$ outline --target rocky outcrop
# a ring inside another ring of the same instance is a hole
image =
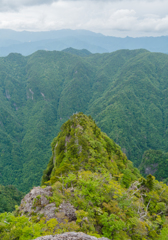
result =
[[[26,215],[30,216],[34,213],[37,213],[41,215],[41,214],[45,216],[47,220],[56,217],[55,213],[57,208],[56,209],[55,203],[50,203],[48,199],[50,197],[53,195],[52,191],[52,187],[48,186],[46,188],[36,187],[35,187],[22,199],[21,204],[19,208],[21,215],[28,214]]]
[[[30,216],[36,214],[40,216],[42,215],[48,220],[52,218],[56,218],[59,223],[64,222],[65,218],[66,219],[70,222],[76,220],[76,215],[75,213],[76,209],[68,202],[63,202],[58,208],[56,207],[54,202],[50,203],[49,198],[50,196],[51,198],[53,194],[52,191],[52,187],[48,186],[46,188],[36,187],[35,187],[22,199],[21,204],[19,208],[19,212],[21,213],[21,216],[26,214],[26,215]]]
[[[58,234],[54,236],[50,235],[36,238],[35,240],[109,240],[109,239],[102,237],[103,238],[98,238],[91,236],[88,235],[81,232],[78,233],[74,232],[67,232],[69,233]]]
[[[157,171],[158,163],[154,163],[154,164],[149,165],[151,166],[146,166],[145,169],[145,174],[147,175],[152,174],[153,176],[156,171]]]
[[[70,203],[64,202],[59,206],[59,212],[63,212],[70,222],[71,221],[75,221],[77,219],[76,216],[75,210],[76,212],[76,210]]]

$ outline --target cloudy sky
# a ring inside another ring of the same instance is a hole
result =
[[[122,37],[129,36],[135,37],[140,36],[155,36],[168,35],[168,0],[84,0],[11,0],[0,0],[0,29],[6,29],[36,31],[40,31],[64,29],[85,29],[105,34],[105,35],[118,36]]]

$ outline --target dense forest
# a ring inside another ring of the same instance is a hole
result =
[[[150,150],[145,151],[143,155],[142,161],[139,167],[140,170],[143,175],[146,176],[149,174],[155,175],[155,176],[157,179],[166,183],[168,183],[168,174],[167,176],[168,170],[168,153],[160,150],[154,150],[150,149]]]
[[[118,145],[97,127],[96,123],[89,117],[82,113],[78,113],[69,118],[63,125],[60,132],[51,144],[52,148],[52,155],[42,179],[42,187],[33,188],[30,193],[25,196],[20,205],[14,213],[4,213],[0,214],[0,238],[6,240],[29,240],[37,238],[39,236],[60,234],[66,232],[83,232],[93,236],[99,237],[103,236],[113,240],[166,240],[168,236],[168,221],[167,217],[168,203],[168,186],[162,182],[157,181],[150,173],[146,179],[141,176],[139,172],[127,158]],[[47,209],[53,210],[53,214]]]
[[[5,212],[11,212],[15,209],[15,205],[19,205],[22,198],[23,198],[24,194],[16,189],[15,187],[11,185],[12,186],[1,186],[0,184],[0,213]]]
[[[5,185],[14,185],[21,191],[26,192],[33,186],[37,186],[40,182],[43,170],[46,168],[48,160],[51,154],[50,143],[59,131],[62,124],[69,119],[72,114],[81,111],[92,116],[102,131],[108,134],[115,142],[121,146],[122,150],[135,166],[139,166],[143,155],[144,151],[151,149],[168,152],[168,120],[167,116],[168,86],[168,55],[159,53],[151,53],[145,50],[122,50],[111,53],[101,54],[91,54],[85,50],[80,51],[78,50],[69,49],[61,52],[39,51],[29,56],[25,57],[19,54],[11,54],[6,57],[0,59],[0,184]]]

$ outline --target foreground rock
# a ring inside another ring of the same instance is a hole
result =
[[[58,234],[54,236],[50,235],[41,237],[39,237],[33,240],[110,240],[107,238],[103,238],[105,237],[99,238],[95,238],[97,237],[90,236],[81,232],[78,233],[74,232],[67,232],[69,233]]]

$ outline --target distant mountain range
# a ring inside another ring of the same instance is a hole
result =
[[[6,56],[10,53],[20,53],[25,56],[29,55],[38,50],[48,50],[50,51],[55,50],[60,51],[67,48],[71,47],[77,49],[86,49],[92,53],[99,53],[112,52],[121,49],[128,49],[130,50],[143,48],[148,50],[152,52],[157,52],[168,53],[168,36],[156,37],[145,37],[133,38],[129,37],[123,38],[109,36],[105,36],[101,34],[85,30],[69,30],[69,29],[53,31],[39,32],[30,32],[26,31],[18,32],[12,30],[2,29],[0,31],[0,56]]]

